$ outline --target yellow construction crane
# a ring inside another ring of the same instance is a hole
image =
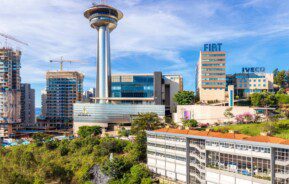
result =
[[[4,34],[5,33],[0,33],[0,37],[1,36],[5,38],[5,44],[7,48],[7,39],[9,39],[24,45],[28,46],[28,44],[17,39],[10,35]]]
[[[56,62],[60,63],[60,71],[63,71],[63,63],[66,62],[72,63],[73,62],[82,62],[79,60],[66,60],[62,58],[64,57],[61,57],[60,60],[50,60],[50,62]]]

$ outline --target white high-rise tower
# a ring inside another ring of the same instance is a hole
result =
[[[107,99],[108,99],[110,94],[111,74],[110,48],[110,33],[117,27],[117,23],[123,16],[122,12],[110,6],[102,4],[98,4],[93,6],[84,12],[84,16],[89,20],[92,28],[98,30],[98,36],[97,59],[97,71],[96,92],[96,96],[98,100],[99,98],[99,103],[106,103]]]

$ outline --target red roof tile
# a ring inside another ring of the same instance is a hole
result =
[[[249,136],[244,134],[230,133],[225,133],[209,131],[188,130],[184,130],[168,128],[163,128],[161,129],[156,130],[153,132],[163,132],[179,134],[183,134],[199,136],[203,136],[221,138],[228,139],[241,140],[259,142],[269,143],[282,144],[289,145],[289,140],[284,139],[276,137],[268,136]]]

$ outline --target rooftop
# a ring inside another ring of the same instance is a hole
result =
[[[207,131],[189,130],[184,130],[169,128],[164,128],[153,131],[154,132],[158,132],[176,134],[182,134],[199,136],[210,137],[220,138],[227,139],[239,140],[248,141],[260,142],[265,143],[269,143],[278,144],[289,145],[289,140],[284,139],[276,137],[270,136],[261,136],[263,135],[255,136],[251,136],[243,134],[235,133],[224,133],[211,131]]]

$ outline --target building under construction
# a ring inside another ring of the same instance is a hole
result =
[[[82,101],[83,83],[84,75],[76,71],[56,71],[52,72],[46,72],[46,80],[47,84],[46,88],[47,94],[46,104],[47,108],[46,117],[46,128],[55,128],[59,129],[64,128],[69,128],[72,126],[73,114],[73,103],[78,101]]]
[[[21,118],[20,119],[21,103],[21,90],[20,86],[21,80],[20,73],[21,63],[20,65],[21,52],[10,48],[0,48],[0,137],[12,137],[16,130],[20,128]]]

